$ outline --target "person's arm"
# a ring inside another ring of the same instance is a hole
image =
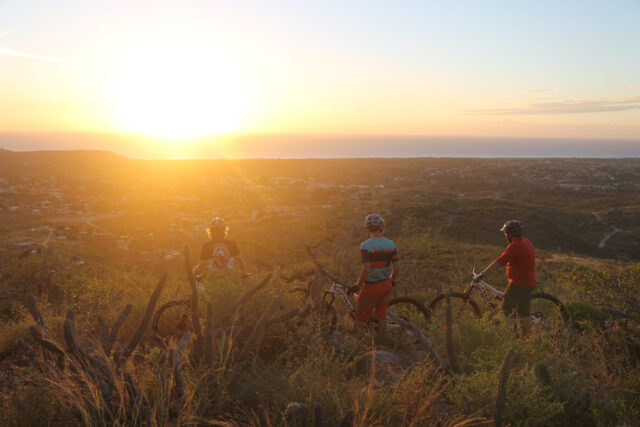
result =
[[[361,272],[357,282],[356,282],[355,286],[359,288],[364,284],[368,276],[371,269],[371,265],[370,262],[366,262],[362,264]]]
[[[198,276],[206,271],[206,263],[202,261],[201,261],[193,268],[193,272],[194,276]]]
[[[390,278],[393,283],[397,278],[400,272],[399,262],[397,261],[393,261],[392,264],[392,270]]]
[[[502,266],[498,261],[497,259],[492,262],[479,273],[482,276],[480,277],[485,276],[489,274],[493,271]]]

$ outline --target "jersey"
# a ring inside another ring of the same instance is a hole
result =
[[[374,235],[369,239],[363,242],[360,247],[363,263],[371,263],[371,268],[366,281],[367,284],[386,281],[390,278],[392,269],[390,264],[399,260],[396,247],[393,241],[384,237],[381,235]]]
[[[208,271],[214,271],[227,270],[233,268],[234,258],[239,255],[239,250],[235,242],[225,239],[219,240],[210,240],[204,243],[201,250],[200,261],[206,263]]]
[[[512,238],[512,240],[505,250],[496,260],[499,264],[507,266],[507,276],[510,284],[525,287],[535,287],[537,284],[535,277],[535,257],[534,248],[531,242],[527,239],[523,237]]]

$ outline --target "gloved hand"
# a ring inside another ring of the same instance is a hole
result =
[[[347,295],[352,295],[355,293],[359,292],[360,288],[358,287],[360,286],[354,285],[350,287],[346,290]]]
[[[473,275],[473,281],[476,282],[480,280],[483,276],[484,275],[480,272],[481,273],[477,273]]]

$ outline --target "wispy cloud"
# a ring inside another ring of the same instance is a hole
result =
[[[65,59],[46,56],[40,55],[24,52],[18,51],[4,47],[0,46],[0,56],[9,56],[27,59],[43,61],[54,62],[66,62]]]
[[[591,113],[625,111],[629,110],[640,109],[640,96],[632,96],[628,97],[618,97],[590,98],[534,103],[514,107],[487,109],[476,109],[467,111],[468,114],[501,115],[549,115]]]
[[[629,88],[633,88],[640,87],[640,84],[634,83],[628,85]]]

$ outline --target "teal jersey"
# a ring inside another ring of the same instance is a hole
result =
[[[384,281],[390,279],[392,268],[391,263],[399,260],[396,247],[393,241],[380,235],[375,235],[363,242],[360,247],[363,263],[370,263],[371,268],[365,283],[375,283]]]

